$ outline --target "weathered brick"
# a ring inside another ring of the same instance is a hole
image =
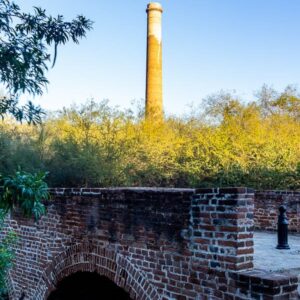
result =
[[[37,300],[45,299],[59,281],[77,271],[97,272],[109,278],[129,293],[133,299],[143,300],[180,299],[192,300],[197,299],[250,299],[249,297],[265,299],[295,294],[297,278],[245,270],[252,269],[253,251],[253,192],[245,188],[209,189],[192,190],[184,189],[127,188],[115,189],[65,189],[51,189],[52,200],[46,202],[48,213],[38,223],[24,218],[17,211],[7,223],[5,230],[13,228],[19,236],[15,266],[10,273],[15,285],[11,285],[11,300],[19,299],[22,291],[26,290],[26,299]]]

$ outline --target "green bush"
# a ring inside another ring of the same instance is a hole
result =
[[[2,187],[0,193],[0,231],[4,233],[4,221],[8,212],[16,208],[19,208],[25,216],[31,217],[33,216],[36,220],[45,214],[45,207],[41,201],[49,198],[48,187],[44,180],[46,175],[46,173],[31,174],[23,171],[17,171],[14,176],[10,176],[0,180]],[[2,238],[0,241],[0,299],[6,299],[7,290],[6,289],[6,278],[7,272],[12,265],[12,263],[14,256],[14,247],[16,240],[16,234],[12,231],[8,231]]]
[[[14,176],[10,176],[3,179],[3,191],[0,200],[0,207],[3,211],[7,212],[14,209],[16,207],[20,208],[25,216],[29,217],[33,216],[37,221],[45,212],[45,208],[41,201],[43,200],[47,200],[49,197],[48,187],[44,180],[47,174],[42,172],[34,174],[32,174],[22,171],[17,171]]]
[[[0,246],[0,300],[5,299],[6,299],[7,292],[6,283],[6,277],[8,269],[12,266],[12,261],[14,257],[15,254],[13,249],[16,241],[16,235],[13,231],[9,231],[1,241]],[[4,233],[4,223],[5,215],[4,211],[0,211],[0,231]]]
[[[130,111],[123,111],[109,106],[107,102],[98,102],[90,101],[78,107],[66,108],[60,112],[51,114],[42,126],[30,127],[7,122],[1,124],[0,143],[4,145],[0,153],[0,172],[7,174],[12,173],[20,166],[25,170],[31,172],[42,169],[49,170],[48,184],[52,186],[97,186],[101,187],[114,186],[155,186],[200,187],[244,185],[258,189],[300,189],[300,122],[299,107],[300,99],[296,91],[290,87],[281,93],[276,93],[263,86],[258,101],[246,103],[233,95],[222,93],[207,98],[200,111],[194,111],[184,117],[166,117],[162,124],[146,122],[139,116],[135,117]]]

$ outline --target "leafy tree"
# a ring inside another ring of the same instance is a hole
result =
[[[87,31],[92,28],[92,22],[83,16],[79,16],[70,22],[65,22],[63,16],[59,15],[55,17],[47,15],[45,10],[35,6],[33,13],[26,13],[22,12],[19,6],[9,0],[0,0],[0,80],[6,89],[7,96],[0,99],[0,117],[10,114],[20,121],[25,120],[29,123],[35,124],[40,122],[43,111],[39,106],[34,106],[30,101],[24,106],[18,106],[18,101],[20,94],[27,93],[32,96],[37,95],[41,95],[48,82],[45,73],[48,69],[48,64],[51,59],[49,46],[54,46],[54,55],[52,61],[52,67],[56,62],[58,46],[65,44],[70,40],[78,44],[80,39],[85,36]]]
[[[291,85],[287,86],[283,92],[279,93],[274,90],[268,86],[264,85],[261,90],[257,93],[258,101],[264,116],[268,116],[277,114],[278,115],[284,115],[295,118],[296,120],[300,121],[300,96],[296,88]]]

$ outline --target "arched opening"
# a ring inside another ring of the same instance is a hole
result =
[[[94,272],[76,272],[66,277],[59,282],[56,289],[49,295],[48,300],[109,300],[113,299],[124,300],[131,300],[130,296],[123,289],[119,287],[113,282],[106,277],[98,274]]]
[[[78,272],[85,273],[95,273],[99,276],[103,276],[128,293],[124,298],[107,298],[104,291],[99,299],[119,300],[126,299],[136,300],[143,299],[161,299],[161,295],[158,293],[157,288],[149,279],[146,273],[126,257],[116,251],[98,246],[93,246],[90,244],[75,244],[56,255],[45,269],[38,282],[34,290],[30,299],[47,299],[54,300],[60,298],[49,298],[52,293],[59,287],[59,283],[62,282],[73,274]],[[101,286],[97,282],[98,290],[103,286],[103,280]],[[80,298],[70,298],[75,300]],[[83,298],[86,300],[90,298]]]

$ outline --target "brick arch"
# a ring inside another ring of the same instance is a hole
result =
[[[97,246],[95,247],[88,244],[81,245],[75,245],[70,247],[62,253],[58,254],[44,272],[37,286],[33,299],[40,300],[46,299],[55,288],[58,282],[64,278],[72,274],[80,271],[89,272],[96,272],[100,275],[106,276],[118,286],[122,288],[127,292],[133,300],[157,300],[161,299],[155,288],[147,279],[145,273],[135,266],[125,257],[113,250]]]

